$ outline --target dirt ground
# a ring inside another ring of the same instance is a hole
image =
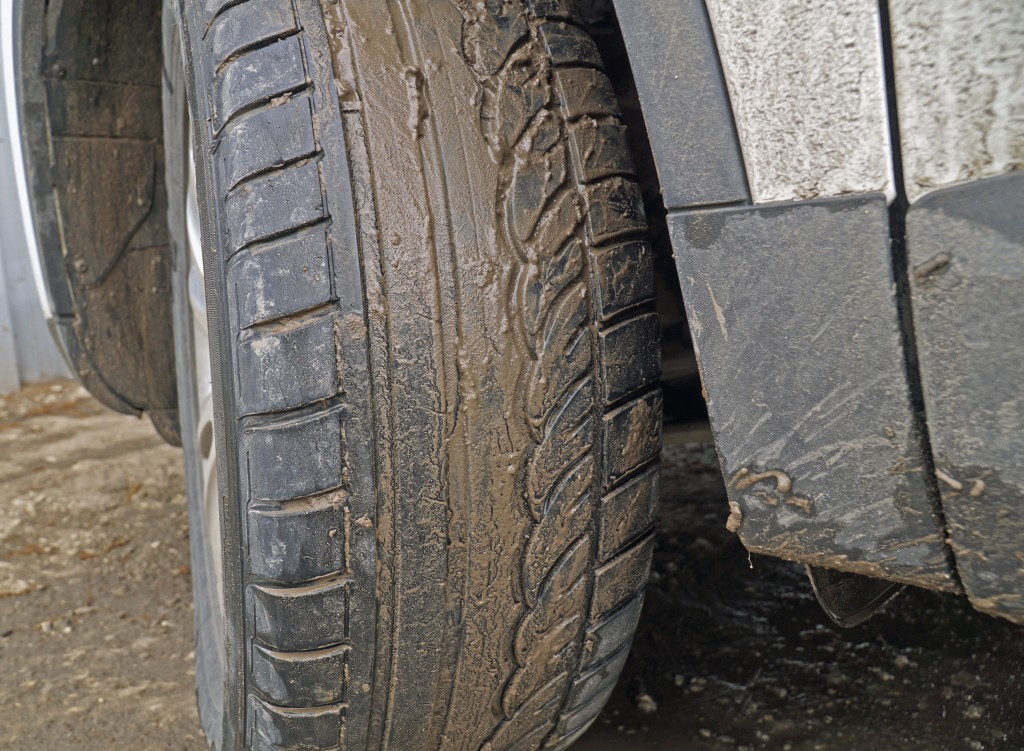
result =
[[[583,751],[701,751],[775,749],[798,751],[971,751],[1024,749],[1024,630],[976,613],[956,598],[911,589],[869,623],[848,632],[831,626],[816,604],[800,568],[747,554],[724,528],[726,508],[713,450],[705,445],[668,446],[658,544],[650,590],[634,649],[612,701],[591,731],[574,748]],[[62,382],[35,386],[0,400],[0,748],[24,750],[204,749],[192,694],[192,615],[182,471],[179,451],[164,445],[147,422],[105,411],[76,385]]]

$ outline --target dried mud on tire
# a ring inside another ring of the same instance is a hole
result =
[[[204,728],[219,746],[335,748],[342,737],[350,747],[489,749],[564,748],[591,724],[611,691],[629,648],[647,579],[658,481],[661,413],[659,337],[643,206],[616,101],[595,47],[571,2],[435,3],[418,0],[299,1],[278,6],[225,0],[184,6],[181,24],[202,213],[220,481],[229,501],[223,511],[226,617],[224,706],[216,707],[217,688],[199,686]],[[184,111],[172,92],[168,111]]]

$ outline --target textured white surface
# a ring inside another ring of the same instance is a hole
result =
[[[877,1],[862,0],[706,0],[726,77],[754,203],[761,203],[871,192],[894,196]]]
[[[892,28],[905,188],[911,202],[931,190],[998,174],[1024,166],[1024,1],[1012,0],[891,0]]]

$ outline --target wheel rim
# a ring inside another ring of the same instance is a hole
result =
[[[194,425],[201,491],[200,503],[203,517],[203,534],[216,603],[217,633],[223,632],[223,569],[219,493],[217,470],[212,379],[209,348],[209,338],[206,309],[204,262],[195,165],[192,149],[188,148],[188,175],[186,191],[186,239],[188,247],[188,273],[187,288],[192,329],[192,374],[196,396],[197,418]],[[188,143],[192,143],[191,125]]]

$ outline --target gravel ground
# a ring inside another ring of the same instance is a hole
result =
[[[574,748],[583,751],[701,751],[775,749],[798,751],[967,751],[1024,749],[1024,631],[973,611],[957,598],[911,589],[874,620],[849,632],[831,626],[818,608],[799,567],[749,555],[724,529],[725,502],[713,450],[705,445],[668,446],[659,539],[650,591],[633,653],[609,706],[592,730]],[[0,400],[0,749],[95,749],[204,749],[192,694],[192,614],[182,471],[179,450],[164,446],[147,422],[107,412],[74,384],[59,382],[34,386]]]

